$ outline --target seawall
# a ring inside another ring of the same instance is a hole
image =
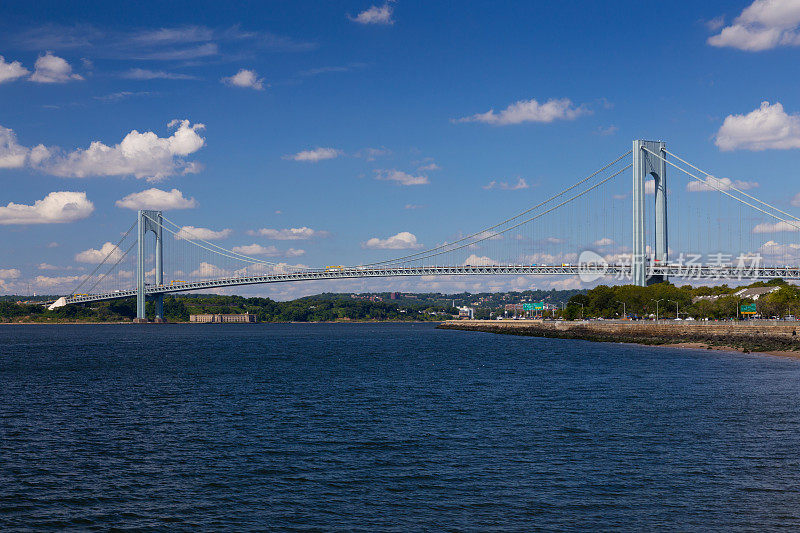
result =
[[[574,321],[509,320],[503,321],[475,320],[454,320],[441,323],[438,328],[516,335],[568,339],[579,339],[600,342],[621,342],[651,345],[690,344],[712,347],[724,347],[744,351],[772,352],[779,351],[800,351],[800,337],[797,333],[800,323],[795,322],[754,324],[731,322],[693,323],[664,321],[658,324],[650,322],[592,321]]]

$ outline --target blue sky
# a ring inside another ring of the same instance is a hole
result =
[[[724,2],[397,2],[144,2],[110,7],[104,2],[4,2],[0,10],[0,157],[0,292],[63,291],[91,264],[76,258],[113,240],[133,222],[134,208],[163,206],[172,221],[205,229],[224,247],[244,246],[270,260],[318,266],[367,262],[401,254],[412,245],[432,246],[529,207],[630,148],[632,138],[664,138],[672,149],[733,180],[758,184],[758,196],[787,210],[800,189],[794,169],[800,147],[799,2],[795,0]],[[249,289],[253,293],[285,298],[316,291],[373,289],[446,290],[559,286],[557,281],[522,279],[502,283],[453,280],[447,283],[400,280],[368,283]]]

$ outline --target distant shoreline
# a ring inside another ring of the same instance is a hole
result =
[[[0,326],[39,325],[51,325],[55,326],[62,325],[134,325],[138,326],[147,325],[188,325],[211,326],[220,325],[224,326],[235,325],[283,324],[380,324],[384,323],[389,324],[428,324],[437,325],[442,323],[442,321],[404,321],[382,320],[346,320],[344,321],[290,321],[246,323],[242,322],[236,323],[203,323],[184,321],[172,321],[160,323],[149,322],[145,324],[134,323],[133,321],[111,321],[107,322],[85,321],[29,322],[0,322]]]
[[[762,353],[787,357],[800,358],[800,337],[797,333],[800,325],[793,323],[774,325],[761,324],[751,325],[734,323],[708,324],[665,323],[583,322],[545,322],[538,320],[504,321],[473,320],[469,321],[448,321],[436,326],[440,329],[475,331],[500,334],[607,342],[690,349],[723,350],[745,353]]]

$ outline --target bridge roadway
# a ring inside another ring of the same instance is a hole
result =
[[[565,265],[502,265],[468,266],[377,267],[346,267],[341,269],[319,270],[306,270],[282,274],[224,278],[159,286],[148,285],[145,290],[147,296],[232,286],[270,283],[317,280],[383,277],[422,276],[499,275],[559,275],[572,276],[580,274],[601,277],[613,277],[620,280],[631,280],[631,266],[627,264],[581,264]],[[735,266],[667,264],[649,266],[647,274],[664,276],[686,280],[735,280],[750,281],[776,279],[800,280],[800,267],[759,267],[743,269]],[[67,297],[55,306],[136,297],[136,289],[106,293]]]

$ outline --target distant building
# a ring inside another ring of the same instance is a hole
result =
[[[462,307],[457,307],[459,313],[458,315],[459,319],[467,319],[471,320],[474,319],[474,313],[475,309],[471,307],[466,306]]]
[[[196,314],[190,315],[189,321],[192,323],[257,323],[257,318],[255,314],[246,313],[244,314]]]
[[[391,300],[395,300],[398,299],[399,295],[399,293],[397,292],[391,292],[390,294],[390,298]]]
[[[732,295],[740,299],[750,299],[754,301],[758,300],[762,296],[776,291],[780,289],[780,286],[768,286],[766,287],[754,287],[741,289],[733,293]],[[720,295],[697,296],[692,299],[693,303],[703,300],[715,300],[722,297],[731,296],[731,294],[720,294]]]

